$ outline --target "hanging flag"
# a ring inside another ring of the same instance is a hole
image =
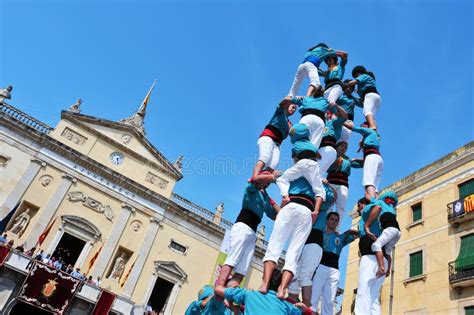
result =
[[[149,100],[151,94],[156,83],[156,80],[155,80],[147,94],[140,107],[140,112],[142,112],[144,114],[146,110],[147,104]]]
[[[88,270],[87,270],[86,274],[89,274],[89,272],[96,260],[97,259],[100,252],[102,248],[104,243],[102,243],[101,247],[99,249],[94,255],[89,262],[88,266]]]
[[[4,217],[0,223],[0,233],[3,233],[6,229],[7,226],[13,215],[17,209],[20,204],[20,202],[18,202],[16,206],[9,212],[5,218]]]
[[[124,277],[122,283],[121,282],[120,286],[123,287],[128,278],[130,273],[131,273],[131,269],[132,270],[137,259],[138,255],[137,256],[135,259],[135,260],[130,267],[127,273]]]
[[[47,227],[39,237],[38,239],[35,247],[41,246],[45,239],[49,233],[51,229],[55,222],[56,218],[55,218],[51,224]]]

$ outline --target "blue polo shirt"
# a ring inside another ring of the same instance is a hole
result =
[[[305,110],[308,109],[318,110],[322,112],[323,113],[325,113],[329,107],[329,103],[327,101],[324,97],[317,97],[308,96],[300,98],[293,97],[291,101],[294,104],[298,105],[299,107],[298,111],[301,113]]]
[[[354,79],[357,80],[357,91],[361,98],[362,97],[363,97],[365,93],[368,88],[376,88],[375,79],[370,76],[371,75],[366,74],[362,74],[358,76],[358,77]]]
[[[264,213],[271,219],[275,221],[276,215],[275,211],[270,203],[270,199],[266,191],[261,191],[257,189],[253,183],[248,183],[244,193],[242,204],[242,209],[247,209],[252,211],[259,216],[260,220],[262,218]]]
[[[257,315],[298,315],[303,314],[301,310],[290,303],[285,301],[283,301],[276,297],[276,291],[270,291],[266,294],[263,294],[257,291],[252,291],[240,288],[227,288],[225,291],[225,299],[231,302],[245,306],[244,314]]]
[[[379,135],[377,133],[374,129],[370,128],[361,127],[353,126],[353,131],[358,133],[362,135],[363,137],[363,147],[373,147],[377,149],[379,149],[380,145]]]

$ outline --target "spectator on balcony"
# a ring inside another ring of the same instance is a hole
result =
[[[8,242],[7,238],[7,234],[5,232],[2,237],[1,235],[0,238],[0,245],[4,245]]]
[[[101,283],[101,278],[99,275],[96,280],[94,280],[93,284],[99,287],[100,287]]]
[[[60,256],[58,259],[53,262],[53,267],[57,269],[61,270],[62,267],[61,258]],[[53,258],[54,260],[54,257]]]
[[[19,245],[14,249],[20,253],[24,253],[24,244],[21,244]]]
[[[8,241],[6,245],[9,249],[13,248],[14,242],[15,241],[11,240],[9,241]]]
[[[81,272],[80,273],[80,268],[78,267],[75,268],[77,269],[71,272],[71,276],[72,276],[78,279],[83,280],[84,280],[84,278]]]
[[[35,251],[36,251],[36,247],[32,247],[30,250],[26,251],[25,255],[26,253],[26,255],[31,257],[33,256]]]
[[[51,258],[50,259],[51,255],[49,254],[47,254],[44,258],[43,256],[42,262],[45,264],[49,265]]]
[[[64,271],[67,273],[71,274],[73,271],[74,270],[72,265],[70,264],[68,264],[66,269]]]
[[[40,250],[40,252],[36,254],[32,260],[31,259],[27,266],[27,269],[31,268],[31,265],[32,267],[34,261],[42,261],[44,256],[44,251],[42,250]],[[34,251],[33,252],[34,254]]]

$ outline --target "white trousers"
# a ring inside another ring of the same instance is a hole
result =
[[[318,164],[316,161],[309,159],[302,159],[289,168],[277,179],[276,183],[279,189],[282,196],[287,196],[289,192],[290,183],[295,180],[303,176],[310,184],[315,195],[321,197],[324,202],[326,194],[323,186]]]
[[[230,234],[230,250],[224,263],[226,265],[234,267],[234,272],[239,274],[246,275],[248,268],[250,264],[255,251],[256,237],[255,233],[247,224],[240,222],[236,222],[232,227]]]
[[[312,224],[311,213],[308,208],[296,203],[291,202],[280,210],[276,218],[263,262],[270,261],[277,263],[287,240],[289,240],[289,244],[286,255],[283,270],[287,270],[296,275],[297,266],[304,244],[312,228]]]
[[[319,148],[322,138],[324,132],[325,124],[323,120],[318,116],[310,114],[311,115],[306,115],[302,117],[301,118],[299,122],[305,124],[308,128],[310,132],[310,140],[313,145],[317,148]]]
[[[348,187],[347,187],[343,185],[337,185],[331,184],[335,189],[337,193],[337,197],[335,203],[334,209],[339,215],[340,220],[339,221],[338,228],[342,224],[345,212],[345,208],[348,196],[349,191]]]
[[[313,63],[309,62],[305,62],[301,64],[297,69],[293,83],[288,94],[288,95],[292,97],[296,96],[301,85],[301,84],[306,76],[310,79],[310,84],[316,87],[320,85],[320,81],[317,67]]]
[[[363,186],[374,186],[376,191],[378,192],[378,188],[381,178],[383,171],[384,162],[381,156],[377,154],[369,154],[365,159],[363,169],[363,183],[362,181]]]
[[[339,85],[334,85],[329,88],[330,89],[325,90],[324,94],[324,98],[326,98],[328,102],[328,103],[333,104],[331,103],[336,103],[338,99],[342,96],[343,92],[343,90],[341,86]]]
[[[370,114],[374,116],[375,118],[376,113],[378,110],[381,104],[381,98],[379,94],[375,93],[367,93],[364,98],[363,111],[364,116],[366,116]]]
[[[280,154],[280,147],[275,143],[273,139],[267,136],[263,136],[258,139],[257,143],[259,150],[259,160],[263,162],[265,166],[275,170],[279,162]]]
[[[383,230],[381,234],[377,239],[372,245],[371,247],[372,251],[382,251],[382,247],[386,246],[385,247],[385,251],[387,255],[391,256],[393,249],[398,241],[400,240],[401,234],[401,233],[397,228],[393,227],[388,227]]]
[[[337,157],[337,152],[334,148],[329,146],[321,147],[318,151],[322,158],[318,160],[319,167],[321,176],[326,177],[325,175],[330,166],[333,164]]]
[[[305,244],[302,251],[300,258],[298,262],[297,271],[291,282],[289,286],[289,293],[294,294],[300,294],[300,288],[310,286],[312,285],[312,279],[315,271],[321,261],[323,249],[317,244],[311,243],[313,244]]]
[[[378,264],[375,255],[363,255],[360,261],[359,268],[359,275],[357,292],[354,311],[356,315],[381,315],[380,300],[380,294],[381,288],[385,279],[385,275],[379,278],[375,275],[378,270]],[[387,261],[384,257],[385,269],[387,269],[388,265]]]
[[[347,127],[343,126],[342,128],[341,135],[337,142],[344,142],[349,143],[350,135],[351,137],[352,130],[348,129]],[[351,122],[353,121],[347,120],[347,122]]]
[[[317,311],[319,301],[322,296],[321,310],[320,315],[334,315],[334,310],[335,300],[339,282],[340,274],[339,270],[335,268],[330,267],[323,265],[319,265],[314,276],[313,281],[312,293],[311,302],[313,311]]]

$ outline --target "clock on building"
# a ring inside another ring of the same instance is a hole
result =
[[[124,160],[124,155],[122,153],[116,152],[112,152],[110,156],[110,160],[111,160],[113,164],[118,165],[122,164]]]

